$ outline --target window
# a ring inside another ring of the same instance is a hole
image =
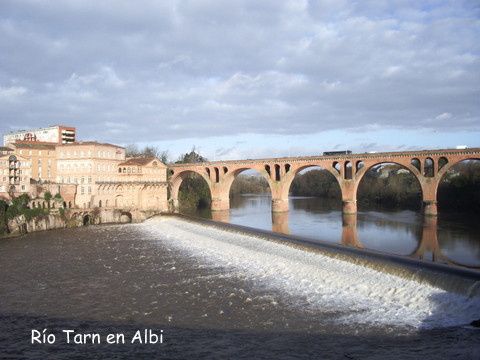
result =
[[[83,196],[84,192],[84,188],[82,185],[81,189],[81,193]]]

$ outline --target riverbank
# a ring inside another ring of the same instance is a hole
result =
[[[28,218],[24,215],[17,216],[7,221],[8,232],[0,236],[0,239],[16,237],[31,233],[58,229],[83,227],[89,225],[138,223],[139,223],[159,213],[152,211],[138,211],[140,210],[127,211],[115,209],[105,209],[95,208],[93,209],[66,209],[62,211],[53,209],[50,213]]]

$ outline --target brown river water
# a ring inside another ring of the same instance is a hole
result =
[[[307,251],[236,232],[222,230],[171,217],[155,217],[142,224],[96,226],[31,234],[18,238],[0,240],[0,359],[187,359],[273,359],[345,358],[349,359],[444,358],[473,359],[480,357],[480,330],[467,325],[480,317],[480,297],[452,293],[424,284]],[[100,333],[101,344],[67,344],[62,330],[71,329],[80,334]],[[148,329],[163,335],[163,344],[129,344],[136,331]],[[31,332],[35,329],[56,336],[53,344],[31,344]],[[107,344],[105,340],[108,333],[124,333],[126,344]]]

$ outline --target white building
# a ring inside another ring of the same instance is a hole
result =
[[[49,127],[36,129],[15,131],[8,134],[4,135],[4,146],[14,143],[17,141],[40,142],[54,143],[59,144],[66,144],[75,142],[76,131],[75,127],[71,127],[62,125],[57,125]]]

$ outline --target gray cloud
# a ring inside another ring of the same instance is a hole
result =
[[[0,133],[20,126],[35,126],[63,123],[77,125],[81,137],[120,142],[151,141],[248,133],[304,134],[333,129],[368,130],[387,127],[462,130],[480,131],[480,44],[480,5],[470,1],[432,1],[428,2],[388,1],[349,2],[345,1],[160,1],[7,1],[0,2]]]

